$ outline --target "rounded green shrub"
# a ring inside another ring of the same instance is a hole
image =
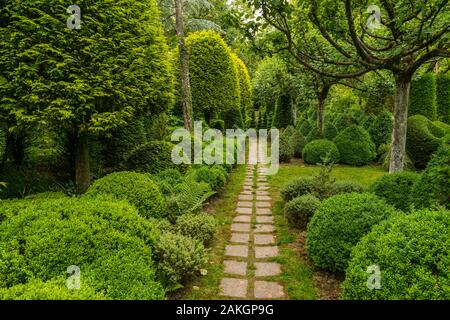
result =
[[[409,116],[417,115],[421,115],[431,120],[436,120],[436,78],[434,73],[427,73],[416,79],[411,82],[409,112],[408,111]]]
[[[389,144],[391,140],[391,136],[393,127],[393,115],[389,112],[385,111],[377,115],[370,124],[367,131],[368,131],[377,149],[380,145],[385,144]]]
[[[149,176],[144,174],[133,172],[122,171],[120,172],[112,173],[102,178],[95,181],[89,188],[86,195],[92,197],[109,195],[117,199],[126,200],[135,205],[141,215],[145,217],[160,217],[164,214],[165,202],[161,192],[155,182],[152,181]]]
[[[284,210],[284,213],[288,221],[291,225],[305,230],[308,222],[320,205],[320,200],[312,195],[308,194],[298,197],[297,197],[286,203]]]
[[[173,146],[171,143],[163,141],[152,141],[145,144],[139,146],[135,149],[127,156],[125,160],[126,166],[128,170],[144,172],[154,174],[167,169],[175,168],[175,165],[172,161],[171,153],[172,153]]]
[[[445,207],[449,210],[450,206],[450,145],[443,144],[438,151],[432,158],[414,185],[411,192],[411,204],[417,208],[423,208],[441,206]]]
[[[279,159],[280,163],[289,163],[294,155],[294,149],[290,142],[290,138],[284,135],[281,135],[279,141]]]
[[[409,199],[413,186],[419,177],[417,173],[411,172],[399,172],[397,173],[387,174],[382,176],[375,181],[370,187],[370,191],[381,198],[384,198],[388,204],[389,204],[400,210],[405,211],[405,212],[409,210]]]
[[[450,75],[442,73],[442,74],[437,75],[436,80],[436,85],[437,115],[437,119],[445,123],[450,124]]]
[[[302,157],[305,163],[312,164],[323,163],[324,158],[329,158],[330,161],[335,163],[339,162],[340,156],[339,151],[336,145],[332,141],[324,139],[314,140],[310,142],[305,146],[303,150]]]
[[[433,211],[423,210],[406,215],[395,216],[375,226],[371,232],[362,238],[352,251],[352,257],[347,268],[342,297],[346,299],[369,300],[450,300],[450,212],[446,210]],[[380,271],[380,289],[376,290],[367,288],[368,278],[371,274],[367,272],[368,266],[377,265]]]
[[[394,209],[385,203],[385,201],[370,193],[345,193],[339,195],[333,196],[324,201],[312,218],[308,225],[307,232],[307,251],[309,256],[317,267],[327,269],[331,271],[345,271],[350,257],[351,250],[365,234],[369,232],[373,226],[393,214]]]
[[[290,182],[284,186],[281,190],[281,195],[282,199],[286,202],[290,201],[295,198],[301,196],[314,192],[315,186],[316,184],[313,178],[309,177],[300,177]]]
[[[205,213],[200,213],[198,214],[187,214],[179,216],[176,221],[174,228],[175,231],[181,234],[201,241],[205,244],[209,243],[212,239],[217,225],[217,221],[212,215]]]
[[[431,121],[422,115],[416,115],[408,118],[407,125],[407,132],[406,149],[415,167],[420,168],[424,168],[430,159],[432,154],[436,152],[440,144],[439,139],[430,131]]]
[[[359,193],[363,193],[365,190],[364,186],[357,182],[353,181],[337,181],[332,184],[330,192],[331,195],[335,195],[343,193],[353,193],[351,192]]]
[[[338,113],[336,117],[334,123],[335,126],[338,132],[340,132],[344,130],[348,127],[352,125],[356,124],[356,120],[353,117],[353,116],[347,113]]]
[[[155,247],[155,259],[158,263],[160,275],[166,285],[168,286],[169,290],[178,288],[187,278],[197,273],[206,262],[206,251],[201,241],[175,233],[162,233]]]
[[[289,140],[291,145],[294,150],[294,157],[299,158],[301,158],[303,149],[307,143],[306,139],[305,138],[298,130],[294,130],[292,134],[290,135]]]
[[[368,132],[361,127],[354,125],[352,125],[337,135],[337,136],[334,140],[339,151],[341,163],[357,166],[365,165],[375,158],[376,154],[375,144],[373,142]]]
[[[193,173],[197,182],[204,182],[209,184],[212,190],[217,190],[225,185],[226,181],[226,174],[223,170],[216,166],[210,167],[206,166],[202,166],[197,169]]]
[[[53,199],[57,199],[67,197],[67,196],[65,193],[61,192],[41,192],[43,193],[39,193],[27,196],[25,199],[30,200],[38,200]]]

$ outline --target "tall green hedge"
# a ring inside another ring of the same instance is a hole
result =
[[[437,111],[437,116],[440,121],[450,124],[450,74],[439,74],[436,78],[436,89]]]
[[[236,67],[238,74],[239,81],[240,99],[240,107],[241,115],[244,122],[247,117],[247,113],[250,112],[250,108],[252,107],[252,91],[251,82],[248,70],[244,63],[236,54],[232,53],[231,55]]]
[[[291,101],[291,97],[290,95],[285,93],[281,95],[277,102],[274,116],[272,122],[272,126],[278,128],[285,128],[290,125],[293,125],[293,119]]]
[[[194,111],[199,111],[204,113],[206,119],[210,119],[213,113],[224,114],[231,111],[236,112],[240,109],[240,92],[238,72],[232,58],[230,49],[218,33],[211,31],[201,31],[192,33],[186,38],[186,42],[189,53],[189,61],[190,81],[193,105]],[[230,127],[230,123],[225,123],[225,127]]]
[[[415,115],[422,115],[426,117],[431,120],[436,120],[436,76],[432,73],[427,73],[419,78],[415,79],[411,82],[410,98],[409,113],[410,116]]]
[[[424,168],[430,159],[432,154],[437,151],[440,144],[439,138],[434,135],[430,128],[433,125],[431,121],[424,116],[420,115],[416,115],[408,118],[407,127],[407,134],[406,149],[414,165],[418,168]]]

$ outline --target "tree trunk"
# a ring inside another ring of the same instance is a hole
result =
[[[392,135],[391,155],[390,160],[389,171],[390,173],[403,171],[406,144],[407,122],[409,99],[411,77],[406,77],[396,76],[396,88],[394,106],[394,121]]]
[[[184,37],[183,17],[182,8],[182,0],[175,0],[176,31],[178,39],[178,43],[180,56],[181,90],[181,100],[184,124],[185,129],[191,132],[193,131],[192,104],[191,93],[190,89],[189,68],[189,63],[188,52],[185,44]]]
[[[86,133],[79,133],[76,137],[75,153],[75,165],[76,183],[77,193],[80,194],[84,193],[88,189],[90,182],[90,167],[89,158],[88,137]]]
[[[296,126],[297,118],[297,114],[296,105],[297,105],[296,101],[296,97],[292,96],[292,102],[291,100],[292,106],[291,104],[292,109],[293,125]]]
[[[325,105],[328,94],[331,87],[331,85],[325,84],[322,89],[318,94],[317,115],[317,125],[320,136],[322,137],[324,136],[325,124]]]

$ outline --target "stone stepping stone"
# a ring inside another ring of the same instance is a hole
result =
[[[238,201],[237,203],[237,207],[251,207],[249,208],[253,207],[253,202],[249,201]]]
[[[257,216],[256,218],[256,222],[259,223],[273,223],[274,221],[274,217],[272,216]]]
[[[272,213],[270,209],[271,208],[256,208],[256,214],[259,215],[271,215]]]
[[[246,245],[227,245],[225,249],[225,254],[226,256],[243,257],[248,257],[248,246]]]
[[[269,195],[269,192],[267,191],[256,191],[256,195]]]
[[[257,179],[258,183],[265,182],[267,182],[267,177],[265,176],[259,176]]]
[[[224,296],[233,297],[245,298],[247,294],[247,287],[248,283],[247,280],[243,279],[229,278],[224,278],[221,280],[220,287],[220,294]]]
[[[251,216],[252,212],[252,208],[244,207],[238,207],[236,210],[237,213],[242,214],[250,214]]]
[[[232,233],[231,236],[230,242],[237,243],[248,243],[250,238],[248,233]]]
[[[274,276],[280,274],[281,272],[281,265],[277,263],[273,262],[255,262],[254,264],[256,269],[255,272],[255,276],[260,277]]]
[[[245,232],[249,232],[250,230],[250,224],[248,223],[233,223],[231,226],[231,231]]]
[[[224,272],[230,274],[240,275],[245,276],[247,272],[247,262],[243,262],[231,260],[225,260],[224,263]]]
[[[271,199],[271,197],[266,195],[257,195],[256,198],[257,201],[270,201]]]
[[[273,235],[267,235],[255,234],[254,237],[254,241],[255,245],[267,245],[274,244],[275,242],[275,236]]]
[[[251,201],[254,199],[253,195],[239,195],[238,198],[238,200]]]
[[[267,182],[259,182],[258,180],[257,185],[258,187],[262,187],[269,186],[269,183]]]
[[[264,299],[270,299],[281,298],[284,296],[283,287],[279,284],[277,282],[261,281],[255,281],[254,288],[254,296],[255,298]]]
[[[249,182],[245,182],[244,180],[244,186],[251,187],[253,187],[253,181]]]
[[[240,195],[253,195],[253,192],[250,190],[245,190],[241,191]]]
[[[251,216],[249,215],[238,215],[240,216],[236,216],[233,220],[233,222],[241,222],[250,223],[251,221]]]
[[[243,186],[243,190],[246,191],[247,190],[248,191],[252,191],[253,189],[253,187],[251,186]]]
[[[269,186],[258,186],[257,189],[257,191],[265,191],[269,190]]]
[[[270,224],[256,224],[254,231],[256,233],[267,233],[274,232],[275,230],[274,226]]]
[[[271,203],[269,202],[258,201],[255,203],[256,207],[261,208],[269,208],[271,205]]]
[[[278,247],[276,246],[255,246],[255,258],[260,259],[265,258],[269,258],[278,256]]]

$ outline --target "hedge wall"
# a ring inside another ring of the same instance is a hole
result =
[[[426,117],[431,120],[436,120],[436,79],[435,75],[431,73],[427,73],[419,78],[412,81],[411,84],[410,98],[409,113],[410,116],[415,115],[422,115]]]
[[[436,89],[437,111],[437,116],[440,121],[450,124],[450,74],[439,74],[436,78]]]

